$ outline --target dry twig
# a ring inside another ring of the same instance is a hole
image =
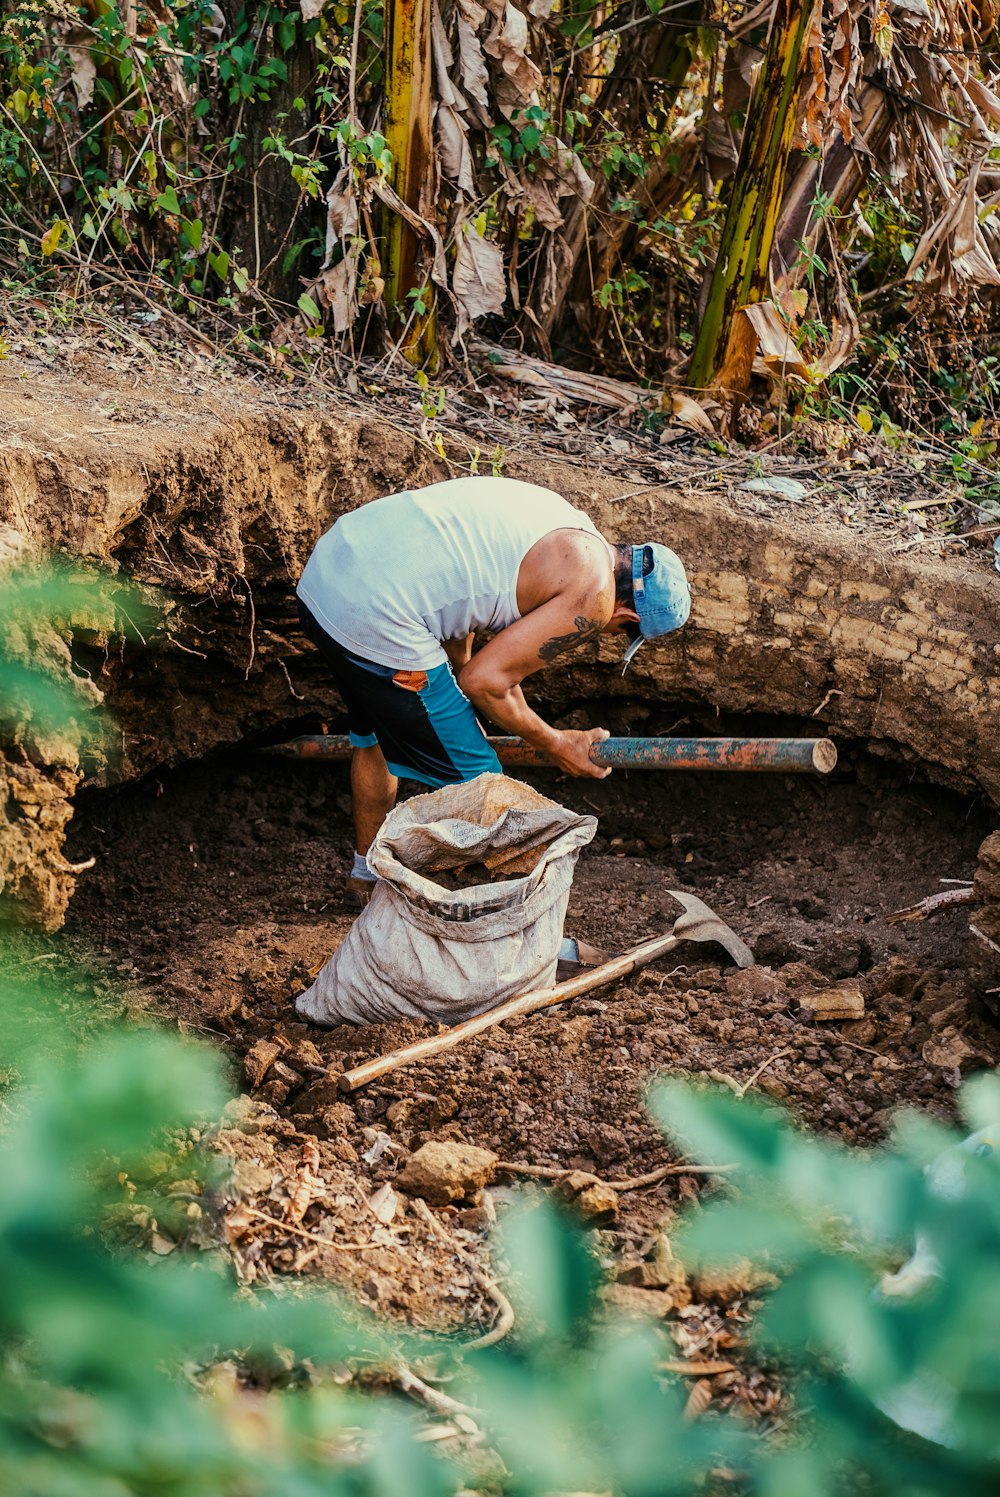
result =
[[[434,1412],[454,1419],[460,1430],[466,1434],[478,1434],[479,1430],[473,1419],[481,1415],[481,1411],[458,1401],[428,1384],[401,1361],[395,1361],[389,1370],[389,1375],[393,1383],[402,1393],[420,1403]]]
[[[726,1073],[715,1070],[709,1070],[707,1074],[709,1078],[730,1088],[738,1098],[743,1098],[752,1085],[756,1082],[765,1071],[778,1060],[793,1053],[790,1049],[786,1048],[775,1052],[764,1060],[745,1082],[738,1082]]]
[[[738,1168],[736,1163],[717,1165],[705,1164],[671,1163],[641,1176],[631,1177],[624,1180],[603,1180],[596,1176],[592,1177],[595,1182],[617,1192],[632,1191],[650,1186],[672,1175],[723,1174]],[[501,1161],[496,1168],[501,1172],[557,1181],[577,1172],[563,1167],[536,1165],[512,1161]]]
[[[246,1206],[245,1209],[248,1214],[285,1231],[293,1233],[315,1243],[340,1253],[365,1251],[373,1244],[351,1244],[341,1245],[288,1221],[284,1221],[261,1211],[254,1207]]]
[[[462,1351],[484,1348],[505,1339],[516,1322],[513,1307],[494,1280],[480,1269],[471,1255],[467,1253],[437,1219],[422,1198],[414,1197],[411,1202],[412,1208],[439,1239],[446,1243],[473,1278],[477,1285],[486,1293],[496,1306],[499,1313],[497,1323],[488,1333],[463,1345]]]
[[[972,885],[944,890],[929,896],[911,906],[896,911],[886,916],[886,925],[892,925],[914,921],[923,920],[943,908],[970,904],[974,902],[974,893]]]

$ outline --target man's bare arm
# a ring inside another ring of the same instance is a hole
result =
[[[547,663],[566,650],[582,643],[596,640],[601,633],[602,625],[598,620],[589,618],[585,615],[576,615],[574,619],[574,629],[564,634],[551,637],[539,646],[539,655],[542,662]]]
[[[597,589],[590,597],[555,598],[506,628],[477,653],[460,673],[459,684],[479,711],[501,727],[539,748],[564,770],[578,776],[604,777],[611,771],[594,765],[588,757],[591,745],[610,736],[605,729],[578,731],[556,730],[527,705],[519,683],[571,646],[595,639],[612,614],[613,599]]]

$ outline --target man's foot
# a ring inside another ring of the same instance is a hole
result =
[[[368,904],[375,885],[374,881],[349,877],[346,881],[342,905],[343,911],[350,914],[359,914]]]

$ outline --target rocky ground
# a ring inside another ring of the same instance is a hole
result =
[[[974,873],[978,846],[996,822],[992,810],[848,748],[832,778],[621,774],[588,785],[538,773],[539,788],[599,817],[599,836],[579,861],[568,928],[615,950],[669,929],[677,912],[669,889],[696,891],[754,947],[759,966],[737,972],[717,949],[693,947],[618,986],[488,1031],[459,1048],[346,1096],[335,1085],[339,1071],[431,1031],[415,1022],[324,1031],[298,1023],[292,999],[349,928],[339,906],[350,833],[344,769],[233,755],[116,791],[81,796],[69,856],[97,861],[82,878],[57,950],[83,958],[111,994],[126,991],[144,1011],[224,1046],[242,1089],[213,1145],[233,1161],[220,1226],[244,1281],[287,1273],[336,1279],[389,1317],[477,1333],[497,1322],[490,1240],[496,1212],[525,1189],[555,1189],[588,1220],[621,1306],[657,1316],[676,1355],[707,1346],[723,1364],[717,1396],[767,1412],[780,1394],[737,1356],[755,1281],[691,1284],[664,1251],[662,1229],[678,1206],[717,1186],[714,1177],[688,1171],[645,1107],[647,1088],[660,1070],[774,1098],[816,1131],[863,1145],[884,1138],[894,1108],[911,1104],[951,1119],[959,1076],[1000,1059],[1000,1035],[962,907],[894,926],[887,915]],[[184,1216],[158,1230],[183,1245],[192,1228]],[[432,1223],[411,1203],[414,1193],[434,1204]]]

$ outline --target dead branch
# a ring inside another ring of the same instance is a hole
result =
[[[925,919],[943,908],[970,904],[974,902],[974,890],[970,885],[962,888],[945,890],[929,896],[913,905],[896,911],[886,916],[886,925],[892,925]]]
[[[467,1253],[433,1214],[422,1197],[414,1197],[411,1202],[412,1208],[436,1236],[447,1245],[467,1270],[477,1284],[494,1303],[498,1311],[498,1320],[492,1329],[484,1335],[463,1345],[463,1352],[487,1347],[496,1344],[507,1336],[515,1324],[515,1317],[512,1305],[494,1280],[480,1269],[471,1255]]]
[[[648,1187],[672,1175],[725,1174],[739,1167],[736,1163],[718,1165],[704,1164],[670,1163],[646,1174],[621,1180],[603,1180],[596,1176],[591,1177],[594,1182],[620,1193],[628,1192]],[[497,1166],[498,1171],[530,1177],[557,1181],[577,1172],[566,1168],[509,1161],[501,1161]]]

